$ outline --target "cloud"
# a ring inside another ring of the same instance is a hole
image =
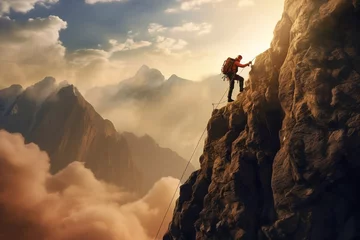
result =
[[[238,6],[240,7],[244,7],[251,6],[255,5],[254,0],[239,0]]]
[[[139,32],[134,33],[131,29],[130,31],[127,32],[127,36],[130,38],[134,38],[134,37],[139,35]]]
[[[99,49],[79,49],[74,52],[68,57],[69,61],[69,63],[75,65],[80,66],[84,66],[94,61],[102,61],[107,62],[110,56],[109,52]]]
[[[166,54],[172,54],[173,51],[176,51],[184,49],[188,43],[185,41],[181,39],[177,39],[169,38],[162,36],[158,36],[156,40],[156,46],[157,50],[165,53]]]
[[[169,8],[165,10],[165,13],[174,13],[178,12],[178,9],[174,8]]]
[[[113,39],[110,39],[109,42],[111,45],[111,49],[110,47],[109,53],[112,54],[116,52],[132,50],[140,48],[145,47],[152,45],[152,43],[148,41],[143,41],[135,42],[133,39],[129,38],[123,43],[118,43],[118,41]]]
[[[95,83],[119,80],[125,77],[129,70],[131,75],[138,67],[129,68],[130,60],[128,63],[124,61],[110,60],[113,54],[137,49],[149,46],[153,43],[146,41],[136,41],[129,36],[123,43],[113,39],[109,40],[110,46],[106,49],[78,49],[73,52],[67,51],[63,44],[59,39],[60,31],[67,29],[67,22],[56,16],[50,16],[46,18],[29,19],[24,21],[10,19],[9,17],[0,17],[0,79],[1,85],[5,87],[14,83],[22,84],[25,87],[38,81],[46,76],[52,76],[59,80],[67,80],[77,85],[81,89],[91,88]],[[137,35],[131,32],[127,35]]]
[[[171,31],[176,32],[198,32],[198,35],[201,35],[206,34],[211,32],[212,26],[211,24],[205,22],[200,24],[198,24],[191,22],[187,22],[189,23],[184,23],[183,25],[175,27],[172,28]]]
[[[119,79],[123,78],[124,72],[127,68],[127,64],[121,61],[110,61],[111,53],[100,49],[80,49],[72,53],[67,56],[67,66],[66,70],[68,74],[65,76],[78,86],[82,90],[90,88],[94,85],[92,84],[106,83],[110,80],[115,79]]]
[[[172,13],[180,11],[178,10],[186,11],[195,10],[199,10],[202,5],[206,4],[222,2],[224,0],[184,0],[182,1],[180,0],[181,2],[180,6],[177,8],[169,8],[164,11],[167,13]]]
[[[55,175],[49,173],[50,164],[47,154],[43,152],[34,144],[25,144],[22,136],[0,131],[0,212],[1,216],[0,223],[0,231],[2,239],[20,240],[24,239],[31,240],[45,239],[56,240],[80,240],[84,239],[91,240],[105,239],[112,240],[118,239],[127,240],[150,240],[154,238],[171,198],[179,181],[171,178],[164,178],[157,182],[147,195],[137,201],[132,194],[122,192],[116,187],[97,180],[91,171],[85,168],[82,163],[76,162],[71,163],[68,167]],[[171,218],[171,214],[168,214],[163,225],[158,240],[163,235]],[[173,202],[170,211],[175,207]]]
[[[172,32],[198,32],[198,35],[202,35],[205,34],[210,33],[212,29],[212,25],[208,23],[205,22],[198,24],[191,22],[186,22],[188,23],[183,23],[182,25],[169,28],[157,23],[153,23],[149,24],[148,31],[151,34],[164,32],[169,29]]]
[[[12,10],[16,12],[26,13],[34,8],[36,4],[46,6],[49,4],[54,4],[58,2],[58,0],[0,0],[0,16],[4,14],[5,13],[9,13],[11,9]]]
[[[100,49],[79,49],[67,55],[68,72],[68,76],[76,82],[78,87],[85,89],[91,88],[93,83],[106,82],[110,80],[124,78],[124,72],[127,68],[129,63],[123,61],[109,60],[116,52],[123,52],[138,49],[152,45],[152,43],[147,41],[137,41],[137,42],[130,38],[128,38],[125,42],[121,43],[114,39],[109,40],[110,47],[107,51]]]
[[[90,4],[104,3],[117,2],[123,2],[127,0],[85,0],[85,3]]]
[[[167,28],[159,24],[155,23],[150,23],[148,28],[148,32],[150,33],[163,32],[167,29]]]
[[[0,79],[3,83],[10,84],[14,82],[22,83],[33,78],[41,79],[45,76],[51,73],[58,74],[63,73],[66,66],[66,62],[64,58],[66,53],[66,49],[59,40],[59,32],[67,27],[67,23],[55,15],[43,18],[30,19],[22,22],[14,21],[7,17],[0,17],[0,70],[3,74],[0,75]]]
[[[228,87],[228,83],[223,81],[220,75],[200,82],[189,82],[178,77],[174,76],[164,82],[162,86],[154,89],[153,85],[149,84],[144,84],[139,87],[135,85],[136,80],[132,82],[131,87],[120,87],[116,85],[95,89],[86,93],[85,97],[104,118],[111,120],[119,131],[128,131],[140,136],[147,134],[154,138],[159,145],[163,147],[167,147],[177,152],[184,158],[188,160],[191,153],[193,152],[201,134],[209,119],[210,114],[213,107],[210,103],[217,103]],[[203,149],[203,145],[204,141],[202,140],[191,162],[198,167],[198,161]],[[177,67],[180,61],[176,60],[173,53],[166,59]],[[149,82],[153,79],[150,73],[142,75],[142,79],[145,79]],[[202,67],[202,63],[193,61],[194,68]],[[238,93],[239,89],[238,85],[235,86],[234,95]],[[197,57],[188,57],[189,61]],[[157,63],[155,58],[153,64]],[[142,83],[147,81],[143,80]]]

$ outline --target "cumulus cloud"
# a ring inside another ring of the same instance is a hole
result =
[[[146,47],[152,45],[152,43],[148,41],[141,41],[135,42],[133,39],[129,38],[123,43],[118,43],[118,41],[113,39],[110,39],[109,42],[111,45],[112,46],[110,50],[109,51],[110,54],[112,54],[116,52],[131,50],[137,49],[139,48]]]
[[[187,22],[189,23],[184,23],[183,25],[174,27],[171,30],[174,32],[198,32],[198,35],[201,35],[206,34],[211,32],[212,26],[211,24],[205,22],[200,24],[198,24],[191,22]]]
[[[182,0],[180,6],[176,8],[170,8],[165,10],[166,13],[172,13],[177,12],[180,10],[185,11],[196,10],[200,9],[201,6],[205,4],[216,3],[224,1],[222,0]]]
[[[109,57],[109,52],[99,49],[79,49],[72,53],[69,57],[69,62],[72,64],[79,66],[84,66],[91,62],[96,61],[101,61],[107,62],[107,60]]]
[[[34,78],[41,79],[46,75],[52,73],[60,75],[64,73],[64,68],[66,65],[65,57],[66,49],[59,40],[59,32],[67,27],[67,23],[55,15],[43,18],[30,19],[22,22],[14,21],[7,17],[0,17],[0,70],[3,74],[0,75],[0,82],[11,84],[15,79],[19,83],[27,82],[25,80]]]
[[[165,10],[165,13],[174,13],[178,12],[178,9],[174,8],[169,8]]]
[[[188,23],[183,23],[182,25],[169,28],[157,23],[153,23],[149,24],[148,31],[151,34],[164,32],[169,29],[170,32],[197,32],[199,36],[200,35],[206,34],[211,32],[212,28],[212,25],[208,23],[204,22],[199,24],[191,22],[186,22]]]
[[[163,26],[160,24],[154,23],[150,23],[148,28],[148,32],[150,33],[163,32],[164,32],[167,28]]]
[[[127,36],[130,38],[134,38],[134,37],[139,35],[139,32],[134,33],[131,29],[129,32],[128,30]]]
[[[75,162],[54,176],[49,173],[49,160],[47,154],[43,152],[34,144],[25,144],[22,136],[0,131],[0,212],[1,216],[0,223],[0,231],[2,239],[24,240],[37,240],[41,239],[58,240],[97,240],[102,239],[113,240],[117,239],[126,240],[150,240],[154,238],[171,197],[179,181],[171,178],[164,178],[157,182],[147,195],[136,201],[131,194],[122,192],[116,187],[97,180],[91,171],[85,168],[82,163]],[[163,235],[171,218],[168,213],[158,239]],[[171,212],[175,206],[171,205]]]
[[[11,9],[12,10],[16,12],[20,12],[25,13],[33,9],[37,3],[38,4],[41,5],[46,6],[49,4],[53,4],[58,2],[58,0],[0,0],[0,16],[4,14],[5,13],[9,13]]]
[[[105,83],[110,80],[124,78],[124,73],[130,64],[123,61],[109,60],[116,52],[123,52],[137,49],[150,46],[153,43],[146,41],[135,41],[129,37],[125,42],[120,43],[114,39],[109,40],[110,47],[108,50],[96,49],[79,49],[67,55],[67,70],[68,74],[67,77],[73,80],[80,89],[89,89],[94,84],[101,82]]]
[[[181,39],[175,39],[162,36],[158,36],[156,40],[156,47],[158,50],[159,51],[163,52],[166,54],[170,54],[174,51],[176,51],[184,49],[188,43],[185,41]]]
[[[146,41],[136,41],[129,36],[137,33],[128,32],[128,37],[123,43],[113,39],[109,40],[110,46],[106,49],[79,49],[73,52],[68,52],[62,43],[59,39],[59,32],[67,28],[67,22],[56,16],[50,16],[45,18],[30,19],[23,21],[16,21],[7,17],[0,17],[0,82],[3,87],[7,86],[15,82],[22,85],[27,86],[42,79],[46,76],[52,76],[61,80],[66,80],[76,84],[79,88],[84,89],[92,87],[97,82],[106,82],[110,80],[126,78],[125,72],[129,71],[129,64],[123,61],[109,60],[114,53],[128,51],[149,46],[153,43]],[[138,66],[131,68],[131,75],[132,73]]]

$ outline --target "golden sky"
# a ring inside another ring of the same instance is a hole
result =
[[[19,83],[26,86],[40,80],[46,76],[54,76],[59,81],[66,80],[74,84],[84,91],[92,87],[110,84],[132,76],[144,64],[160,70],[166,78],[173,74],[188,79],[197,81],[207,76],[220,73],[222,63],[229,56],[243,55],[245,63],[269,47],[275,25],[280,18],[283,8],[283,0],[154,0],[150,1],[138,0],[105,1],[97,0],[72,1],[68,0],[20,0],[16,2],[8,0],[0,0],[0,27],[0,49],[3,54],[0,59],[0,88],[10,84]],[[242,74],[246,75],[248,69]]]

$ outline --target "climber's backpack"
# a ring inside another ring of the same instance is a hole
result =
[[[228,57],[224,62],[222,67],[221,72],[226,75],[226,74],[233,73],[232,68],[235,62],[235,59]]]

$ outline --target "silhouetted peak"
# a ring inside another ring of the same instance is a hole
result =
[[[173,81],[179,79],[179,78],[176,74],[172,74],[168,80],[169,81]]]
[[[71,84],[72,85],[68,85],[62,88],[60,91],[62,94],[66,94],[65,95],[70,97],[73,96],[78,97],[76,96],[81,96],[80,92],[78,90],[75,86]]]
[[[146,134],[144,135],[140,138],[143,142],[148,144],[151,145],[157,145],[157,143],[155,141],[150,135]]]
[[[151,69],[146,65],[145,64],[141,66],[137,72],[136,76],[137,75],[148,71]]]
[[[24,93],[24,97],[28,99],[32,99],[34,101],[38,104],[39,104],[45,100],[50,94],[54,93],[57,87],[55,78],[51,77],[45,77],[44,79],[29,87],[25,89]]]
[[[35,88],[42,89],[50,87],[53,87],[55,85],[56,81],[56,79],[50,76],[46,77],[45,78],[32,86]]]
[[[15,84],[11,85],[8,89],[12,91],[20,91],[24,88],[20,85],[18,84]]]
[[[22,86],[17,84],[14,84],[9,87],[4,89],[0,89],[0,99],[3,98],[8,98],[12,96],[14,96],[20,94],[23,90]]]
[[[190,83],[194,83],[191,81],[180,77],[175,74],[174,74],[172,75],[171,75],[169,79],[165,82],[165,85],[169,86],[180,85]]]
[[[147,84],[154,85],[152,84],[158,85],[162,83],[165,79],[165,78],[161,72],[157,69],[147,67],[149,66],[143,65],[137,72],[135,76],[132,79],[132,83],[134,83],[142,85],[149,85]]]
[[[59,88],[59,89],[70,85],[67,80],[64,80],[60,82],[58,86]]]

